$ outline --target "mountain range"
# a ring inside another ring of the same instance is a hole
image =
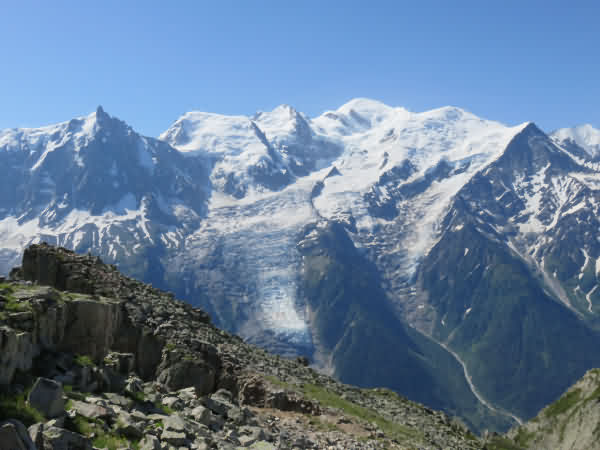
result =
[[[189,112],[156,139],[143,136],[99,107],[95,113],[45,128],[0,130],[0,273],[16,266],[26,245],[40,241],[98,255],[126,272],[207,310],[215,323],[253,343],[285,355],[307,355],[313,366],[350,384],[390,387],[412,399],[461,417],[473,430],[501,430],[532,417],[592,367],[600,367],[600,293],[597,288],[600,257],[598,209],[600,192],[600,132],[589,125],[546,133],[532,123],[509,127],[452,107],[417,113],[359,98],[313,119],[286,105],[248,117]]]

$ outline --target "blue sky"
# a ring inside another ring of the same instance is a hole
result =
[[[355,97],[368,97],[416,111],[448,105],[460,106],[480,116],[511,124],[532,120],[546,130],[586,123],[600,128],[600,2],[588,1],[351,1],[144,1],[6,1],[0,5],[0,128],[42,125],[62,121],[94,111],[98,103],[145,135],[156,136],[186,111],[199,110],[231,114],[250,114],[286,103],[311,116],[336,107]]]

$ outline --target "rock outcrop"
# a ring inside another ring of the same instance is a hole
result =
[[[0,423],[0,448],[10,450],[34,450],[35,446],[30,437],[27,430],[21,422],[14,420],[8,420]]]
[[[60,416],[64,411],[63,391],[62,386],[59,382],[45,378],[38,378],[28,396],[27,402],[44,416],[48,418],[55,418]]]
[[[545,408],[535,417],[523,425],[512,429],[504,436],[494,436],[490,442],[510,448],[543,450],[548,449],[563,450],[572,449],[591,450],[599,448],[600,436],[600,369],[591,369],[580,380],[571,387],[557,400]]]
[[[12,271],[12,280],[0,284],[0,383],[2,390],[0,421],[0,432],[18,448],[137,448],[150,449],[193,448],[315,449],[444,448],[467,449],[481,448],[482,442],[456,421],[383,389],[362,389],[342,384],[313,370],[305,359],[289,360],[268,353],[214,327],[205,312],[175,299],[171,295],[126,277],[96,257],[81,255],[40,243],[25,250],[22,267]],[[22,422],[29,427],[27,437]]]

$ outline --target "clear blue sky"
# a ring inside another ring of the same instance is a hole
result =
[[[460,106],[480,116],[512,124],[533,120],[545,130],[585,123],[600,127],[600,1],[369,1],[206,0],[186,1],[49,1],[5,0],[0,6],[0,128],[43,125],[90,113],[101,103],[106,111],[123,119],[143,134],[156,136],[187,110],[199,110],[231,114],[250,114],[286,103],[312,116],[337,107],[354,97],[368,97],[416,111],[448,105]]]

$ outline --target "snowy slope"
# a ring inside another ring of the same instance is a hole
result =
[[[560,144],[573,143],[585,150],[592,158],[596,158],[600,153],[600,130],[596,129],[589,124],[586,124],[571,128],[563,128],[555,131],[550,135]]]
[[[238,116],[228,116],[199,112],[189,112],[179,119],[159,138],[166,141],[186,155],[207,161],[212,167],[210,179],[213,187],[217,191],[240,199],[249,195],[281,190],[292,183],[295,179],[327,164],[330,159],[339,153],[339,149],[329,141],[321,139],[313,133],[303,115],[285,104],[270,112],[261,112],[252,117]]]
[[[195,267],[195,282],[204,286],[205,296],[219,298],[227,293],[241,299],[251,313],[249,319],[230,318],[242,334],[251,339],[262,339],[266,328],[281,337],[311,345],[302,298],[297,295],[296,278],[302,263],[295,247],[301,230],[309,223],[324,220],[352,223],[354,243],[370,252],[390,284],[390,295],[400,295],[406,284],[398,282],[412,277],[419,261],[436,240],[439,225],[453,195],[478,171],[500,155],[512,137],[522,129],[480,119],[470,113],[450,107],[422,113],[414,113],[367,99],[357,99],[311,120],[286,105],[271,112],[258,114],[251,118],[187,113],[160,137],[191,157],[216,156],[212,175],[213,187],[207,219],[186,242],[188,254],[179,256],[178,267]],[[268,190],[246,177],[247,189],[243,198],[228,194],[216,175],[224,171],[243,178],[250,155],[279,161],[295,176],[285,188]],[[395,217],[385,219],[371,215],[372,202],[393,202],[399,209]],[[403,180],[385,181],[390,173],[403,164],[412,167],[411,175]],[[311,166],[311,170],[300,175],[288,166],[291,154],[299,165]],[[304,149],[304,159],[296,147],[304,143],[313,153],[319,152],[317,159]],[[409,193],[399,189],[416,185],[422,188]],[[448,167],[447,173],[437,174],[439,167]],[[188,285],[188,296],[194,288]]]
[[[393,253],[408,252],[410,271],[435,240],[437,226],[454,194],[469,180],[472,175],[498,157],[511,139],[523,126],[509,128],[499,123],[483,120],[465,111],[450,107],[419,113],[411,113],[401,108],[393,108],[367,99],[357,99],[346,104],[335,112],[326,113],[313,121],[317,128],[342,141],[346,152],[334,163],[342,175],[326,180],[324,189],[315,204],[321,215],[329,219],[352,213],[361,236],[361,230],[367,233],[374,228],[398,228],[396,223],[401,222],[402,228],[413,229],[407,234],[403,233],[402,242],[395,241]],[[406,185],[425,179],[441,165],[449,165],[451,171],[445,176],[432,181],[425,190],[414,195],[401,194],[391,199],[402,212],[393,220],[380,219],[369,213],[364,194],[371,190],[378,201],[390,201],[390,188],[399,188],[396,180],[389,185],[380,179],[388,171],[407,162],[413,167],[411,176],[400,183]]]

